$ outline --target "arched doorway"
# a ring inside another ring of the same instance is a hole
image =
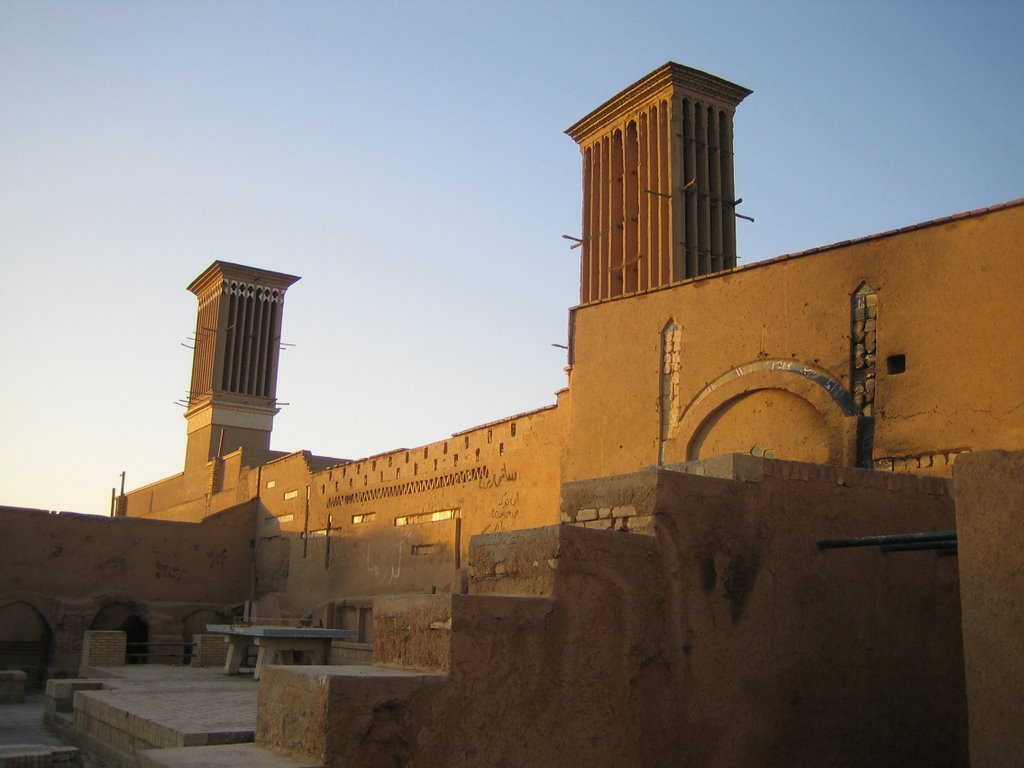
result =
[[[145,655],[149,638],[149,626],[143,615],[145,611],[130,603],[115,602],[105,605],[96,615],[89,626],[89,630],[112,631],[120,631],[125,632],[127,645],[126,650],[127,656],[126,663],[147,663]]]
[[[21,601],[14,601],[0,607],[0,668],[22,670],[28,675],[28,684],[33,687],[41,687],[45,684],[47,668],[52,647],[52,632],[46,620],[38,610],[28,603]]]

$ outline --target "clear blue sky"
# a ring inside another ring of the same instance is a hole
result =
[[[281,375],[274,447],[351,458],[442,439],[454,431],[553,402],[563,376],[567,309],[577,299],[578,256],[560,236],[580,233],[580,155],[563,130],[613,94],[670,59],[754,89],[736,113],[736,188],[755,224],[738,221],[741,264],[1024,196],[1024,2],[558,2],[321,2],[0,0],[0,265],[6,286],[0,308],[3,345],[0,414],[0,503],[103,513],[122,469],[132,488],[181,471],[186,427],[176,401],[188,388],[190,351],[180,346],[194,328],[195,299],[184,287],[215,258],[303,275],[287,296]]]

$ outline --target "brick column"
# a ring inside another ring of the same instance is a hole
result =
[[[126,633],[121,631],[86,631],[84,637],[81,666],[90,667],[124,666],[126,657]]]
[[[193,634],[192,639],[194,644],[191,665],[202,667],[215,667],[224,666],[227,657],[228,645],[225,635],[211,634]]]

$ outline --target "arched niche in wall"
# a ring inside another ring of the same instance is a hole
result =
[[[0,669],[14,669],[26,672],[29,686],[40,687],[45,681],[47,668],[52,650],[52,632],[49,624],[41,613],[32,605],[24,601],[16,600],[0,605]]]
[[[726,453],[765,453],[776,458],[817,463],[851,464],[855,456],[856,414],[849,393],[836,378],[821,368],[793,360],[760,360],[732,368],[705,387],[685,408],[675,429],[669,452],[669,462],[691,460]]]
[[[182,640],[187,644],[192,644],[195,634],[205,634],[207,624],[227,624],[231,622],[231,617],[224,613],[208,609],[200,609],[190,613],[182,619]],[[183,660],[186,665],[191,661],[191,654],[190,646],[186,646]]]
[[[836,461],[834,456],[830,454],[831,444],[828,426],[819,411],[805,399],[784,389],[757,389],[742,394],[724,403],[707,418],[691,439],[687,451],[687,459],[691,460],[732,453],[756,454],[776,458],[822,464]]]
[[[129,599],[115,599],[103,605],[94,617],[89,626],[89,630],[110,630],[126,632],[128,663],[145,663],[145,657],[132,655],[146,652],[146,645],[149,641],[149,624],[145,607]]]

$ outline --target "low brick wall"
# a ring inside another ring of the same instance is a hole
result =
[[[373,661],[374,648],[373,644],[336,640],[331,645],[329,660],[329,665],[371,665]]]
[[[226,636],[217,634],[194,634],[193,639],[194,644],[191,662],[191,666],[206,667],[221,667],[225,664],[229,647]]]
[[[56,746],[32,744],[16,744],[12,745],[0,745],[0,768],[14,767],[21,768],[48,768],[60,766],[62,768],[79,768],[83,765],[78,748],[66,746]]]
[[[24,691],[27,678],[27,674],[23,671],[17,670],[0,670],[0,702],[20,702],[24,701]]]
[[[119,631],[86,631],[84,636],[81,665],[82,668],[97,667],[124,666],[126,657],[126,633]]]

